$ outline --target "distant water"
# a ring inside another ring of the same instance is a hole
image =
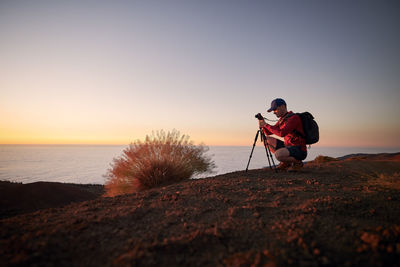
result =
[[[17,182],[28,183],[40,181],[47,181],[56,182],[105,184],[105,179],[103,176],[107,171],[113,158],[120,156],[122,152],[127,146],[96,145],[0,145],[0,180],[15,181]],[[214,173],[206,176],[212,176],[245,169],[251,152],[251,146],[211,146],[208,152],[212,157],[217,167]],[[337,157],[355,153],[381,153],[385,152],[389,153],[400,152],[400,148],[374,148],[324,147],[312,146],[308,152],[308,156],[306,160],[313,160],[316,156],[321,155]],[[264,167],[268,167],[268,163],[264,147],[258,144],[255,149],[250,164],[249,169],[255,169]]]

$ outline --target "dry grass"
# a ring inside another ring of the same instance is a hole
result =
[[[368,182],[369,185],[378,186],[380,186],[387,189],[396,190],[400,190],[400,174],[399,172],[395,172],[393,173],[379,173],[375,179],[370,179]]]
[[[320,164],[328,162],[337,161],[339,160],[337,159],[332,157],[320,155],[318,156],[314,159],[314,163]]]
[[[326,156],[320,155],[314,159],[314,160],[307,163],[307,166],[318,168],[321,168],[327,164],[329,164],[333,162],[337,162],[338,160],[338,159]]]
[[[112,167],[106,175],[107,181],[105,185],[106,192],[106,196],[113,196],[130,193],[180,181],[191,178],[194,175],[207,172],[211,172],[215,166],[211,159],[204,154],[209,149],[202,145],[196,146],[189,140],[189,136],[180,134],[177,130],[166,133],[162,130],[154,133],[146,138],[144,142],[136,141],[123,151],[123,155],[113,161]]]

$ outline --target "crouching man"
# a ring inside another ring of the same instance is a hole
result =
[[[270,149],[275,155],[276,159],[281,162],[277,169],[282,170],[297,171],[303,167],[303,161],[307,155],[307,150],[304,132],[302,122],[300,117],[291,111],[288,112],[286,103],[282,98],[277,98],[271,102],[271,106],[268,112],[273,111],[275,115],[279,118],[278,122],[274,125],[270,125],[263,120],[259,120],[259,126],[264,132],[267,137],[266,142],[268,142]],[[284,138],[284,142],[275,138],[268,136],[273,134]]]

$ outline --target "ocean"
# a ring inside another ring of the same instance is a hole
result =
[[[0,145],[0,180],[27,183],[42,181],[87,184],[104,184],[106,180],[104,177],[112,162],[113,158],[119,157],[127,146],[115,145]],[[207,154],[211,156],[217,167],[213,173],[199,176],[192,178],[200,178],[213,176],[245,169],[247,165],[251,151],[252,146],[210,146]],[[319,155],[338,157],[355,153],[390,153],[399,152],[400,148],[376,148],[344,147],[326,147],[312,146],[308,151],[308,155],[306,161],[310,161]],[[250,162],[249,169],[257,169],[269,166],[264,147],[260,144],[255,147],[253,155]],[[276,165],[278,163],[275,158]]]

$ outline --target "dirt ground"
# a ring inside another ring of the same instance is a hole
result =
[[[92,200],[75,203],[60,207],[54,207],[17,215],[7,214],[0,219],[0,266],[19,265],[96,266],[128,265],[135,266],[183,266],[284,266],[288,265],[305,266],[400,266],[400,153],[387,155],[359,155],[340,160],[321,158],[308,164],[298,173],[275,173],[267,169],[252,170],[248,172],[236,172],[205,179],[191,180],[134,194],[110,198],[98,197]]]
[[[20,214],[27,213],[43,209],[55,207],[60,207],[75,202],[80,202],[95,199],[104,194],[104,186],[100,185],[85,185],[48,182],[38,182],[26,184],[18,183],[13,183],[6,181],[0,181],[0,219],[14,216]]]

